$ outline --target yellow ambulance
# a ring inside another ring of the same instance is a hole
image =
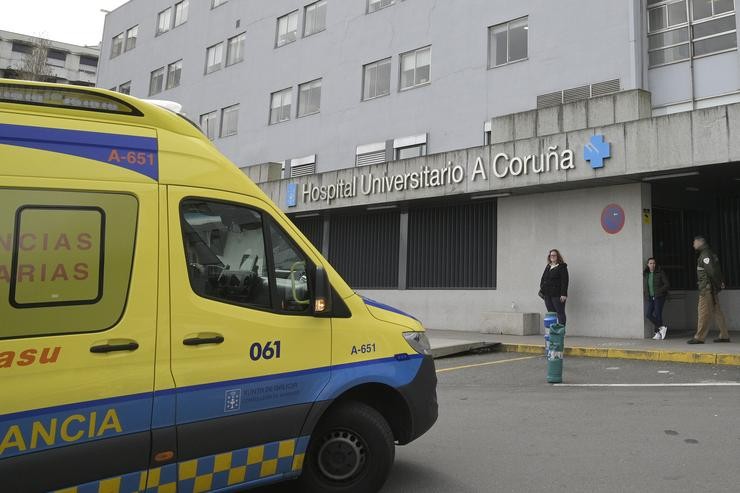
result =
[[[403,312],[357,295],[281,211],[185,117],[144,101],[105,90],[0,79],[0,492],[179,492],[234,491],[293,478],[296,492],[378,492],[393,463],[395,444],[407,444],[427,431],[437,419],[436,375],[422,324]]]

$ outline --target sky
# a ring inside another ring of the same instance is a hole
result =
[[[56,41],[80,45],[96,45],[101,41],[102,37],[105,15],[101,10],[112,10],[125,3],[126,0],[2,0],[2,14],[0,14],[0,29],[33,36],[46,38]]]

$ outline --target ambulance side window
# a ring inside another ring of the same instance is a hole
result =
[[[188,273],[191,286],[195,293],[206,298],[229,303],[264,308],[271,308],[270,287],[262,216],[258,211],[242,206],[199,199],[189,199],[181,202],[181,220]]]
[[[65,191],[0,189],[0,339],[45,336],[104,331],[116,325],[121,317],[127,300],[137,231],[138,201],[133,195],[115,193]]]
[[[274,265],[273,275],[275,279],[276,296],[275,294],[277,308],[281,311],[291,313],[310,313],[310,301],[311,297],[309,277],[313,267],[301,251],[292,243],[288,237],[277,225],[270,221],[270,234]]]

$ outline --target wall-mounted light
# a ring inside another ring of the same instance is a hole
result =
[[[473,200],[487,199],[494,198],[500,198],[507,197],[511,195],[512,194],[508,192],[504,192],[502,193],[498,193],[486,194],[471,196],[470,199]]]
[[[699,175],[699,172],[693,171],[695,172],[678,173],[645,177],[644,176],[643,181],[654,181],[666,179],[686,177]]]

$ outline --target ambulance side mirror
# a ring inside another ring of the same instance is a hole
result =
[[[331,297],[332,289],[326,272],[321,266],[316,266],[315,272],[313,306],[314,310],[313,312],[315,316],[328,316],[331,314],[332,302]]]

